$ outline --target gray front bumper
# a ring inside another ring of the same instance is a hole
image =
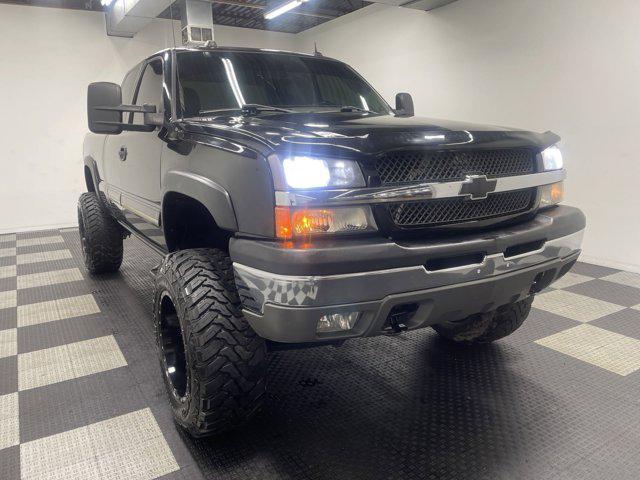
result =
[[[514,256],[505,256],[504,252],[487,255],[479,262],[429,272],[424,265],[334,275],[294,276],[274,274],[234,262],[236,281],[245,309],[245,315],[256,332],[264,338],[281,342],[315,342],[381,334],[389,313],[394,306],[416,304],[418,309],[407,323],[410,330],[462,318],[475,313],[492,310],[502,305],[519,300],[548,285],[568,271],[579,255],[584,231],[580,229],[571,234],[545,241],[538,249]],[[325,314],[363,311],[353,330],[319,335],[316,331],[318,319]]]
[[[419,310],[405,323],[411,329],[461,319],[473,314],[493,310],[503,305],[520,300],[545,287],[566,273],[579,256],[585,225],[584,215],[576,208],[562,206],[541,213],[528,222],[496,230],[457,237],[398,243],[384,239],[331,241],[318,244],[310,249],[288,247],[279,243],[240,239],[231,242],[231,252],[237,285],[247,319],[255,331],[263,337],[275,341],[292,343],[325,341],[382,334],[392,307],[410,304]],[[363,312],[353,329],[344,332],[318,334],[315,329],[321,316],[336,313],[348,313],[355,311]]]

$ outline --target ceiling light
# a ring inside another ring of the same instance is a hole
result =
[[[275,18],[288,11],[299,6],[307,0],[293,0],[276,8],[264,14],[264,18],[268,20]]]
[[[112,2],[113,4],[113,0],[101,0],[101,5],[105,7],[107,7],[111,5]]]

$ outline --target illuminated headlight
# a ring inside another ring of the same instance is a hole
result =
[[[563,159],[562,154],[559,148],[555,145],[545,149],[541,155],[542,155],[544,170],[547,171],[558,170],[563,168]]]
[[[564,200],[564,185],[562,181],[555,183],[543,186],[541,188],[540,208],[550,207],[558,204]]]
[[[349,160],[321,158],[305,156],[293,156],[284,158],[281,162],[275,155],[269,158],[274,176],[275,187],[279,190],[285,190],[289,188],[298,189],[364,187],[365,183],[362,173],[356,162]]]
[[[369,206],[355,206],[353,207],[319,208],[300,208],[276,207],[275,212],[276,236],[282,239],[303,238],[320,234],[344,234],[365,232],[377,230]]]

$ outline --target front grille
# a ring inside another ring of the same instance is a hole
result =
[[[490,194],[486,199],[473,201],[460,197],[446,198],[415,202],[392,204],[387,207],[393,223],[399,227],[424,227],[464,222],[522,213],[530,209],[536,197],[536,188],[519,190]]]
[[[376,161],[376,169],[382,185],[415,182],[439,182],[463,180],[468,174],[482,174],[488,177],[497,177],[530,174],[535,172],[535,155],[533,151],[525,149],[502,149],[498,150],[454,151],[399,151],[387,152]]]

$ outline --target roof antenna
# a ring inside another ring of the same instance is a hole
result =
[[[321,57],[323,56],[323,54],[317,50],[317,44],[318,43],[314,42],[314,56]]]

